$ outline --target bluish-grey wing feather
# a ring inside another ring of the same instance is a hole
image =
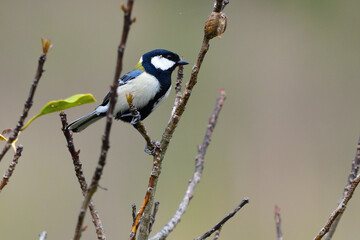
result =
[[[134,70],[122,76],[119,80],[119,86],[125,85],[126,84],[130,81],[138,76],[144,72],[142,71],[138,70]],[[108,92],[106,96],[105,96],[101,105],[101,106],[105,106],[109,101],[110,97],[110,92]]]

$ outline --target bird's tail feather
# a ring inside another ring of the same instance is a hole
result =
[[[106,115],[102,114],[99,114],[99,112],[94,111],[90,113],[70,123],[67,127],[67,129],[72,131],[75,132],[79,132],[83,130],[93,123],[102,118]]]

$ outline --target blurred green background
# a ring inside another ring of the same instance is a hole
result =
[[[359,91],[360,87],[360,1],[336,1],[232,0],[225,10],[228,16],[228,27],[222,39],[213,39],[199,75],[199,79],[185,113],[168,149],[156,196],[160,206],[153,232],[157,232],[172,216],[184,194],[188,179],[193,175],[196,145],[201,143],[209,117],[221,88],[225,88],[228,97],[206,156],[204,173],[190,206],[179,225],[169,239],[192,239],[204,233],[236,206],[247,195],[251,202],[224,226],[220,239],[276,239],[273,211],[275,203],[280,205],[285,239],[311,239],[318,233],[341,196],[351,165],[360,131]],[[30,116],[37,114],[45,103],[51,100],[65,98],[78,93],[93,93],[99,102],[107,92],[113,78],[117,47],[121,34],[123,15],[120,9],[120,1],[8,1],[0,0],[0,33],[1,129],[14,127],[18,119],[34,75],[41,49],[40,37],[51,39],[54,46],[45,65],[46,70],[39,84]],[[42,230],[48,231],[48,239],[68,239],[72,238],[82,197],[62,132],[59,117],[57,113],[38,118],[20,137],[19,143],[24,145],[23,155],[12,177],[0,196],[0,239],[35,239]],[[99,189],[94,200],[109,239],[127,239],[131,224],[131,203],[141,204],[145,193],[152,164],[151,158],[143,152],[145,142],[131,126],[120,122],[115,122],[111,135],[111,146],[101,185],[109,191]],[[125,55],[124,73],[132,69],[143,53],[156,48],[164,48],[177,52],[193,64],[201,44],[204,22],[213,7],[213,0],[185,1],[135,1],[133,15],[138,19],[131,29]],[[74,136],[87,179],[91,178],[99,157],[101,138],[105,123],[102,121]],[[335,239],[358,239],[360,200],[357,192],[351,201],[335,235]],[[168,100],[151,116],[143,122],[153,138],[159,139],[167,123],[174,98],[173,90]],[[70,121],[95,109],[95,103],[66,111]],[[92,223],[87,214],[86,223],[89,227],[83,235],[83,239],[96,239]],[[0,174],[4,173],[13,157],[10,151],[1,163]],[[185,80],[189,77],[191,65],[185,68]]]

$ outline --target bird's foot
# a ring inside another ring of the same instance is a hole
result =
[[[133,115],[132,121],[130,122],[132,125],[136,125],[141,119],[141,116],[139,112],[138,111],[137,115]]]
[[[147,143],[146,142],[145,150],[144,150],[147,154],[152,155],[156,154],[155,153],[155,151],[157,143],[155,140],[152,140],[152,150],[150,150]]]

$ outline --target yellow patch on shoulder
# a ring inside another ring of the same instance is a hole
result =
[[[142,67],[142,63],[140,60],[135,67],[134,68],[134,69],[139,70],[145,72],[145,70],[143,66]]]

